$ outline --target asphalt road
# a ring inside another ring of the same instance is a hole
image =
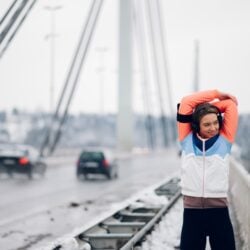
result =
[[[1,176],[0,183],[0,249],[11,250],[30,250],[39,249],[43,246],[66,234],[71,232],[77,228],[80,228],[98,216],[112,210],[118,204],[125,201],[144,189],[161,181],[171,175],[178,174],[180,164],[179,159],[175,150],[170,150],[167,152],[160,152],[152,154],[136,155],[132,157],[128,157],[119,161],[119,178],[110,181],[103,177],[98,177],[87,180],[78,181],[75,174],[75,161],[73,157],[71,162],[65,159],[55,166],[49,166],[44,178],[36,178],[32,180],[28,180],[26,176],[18,175],[11,179]]]

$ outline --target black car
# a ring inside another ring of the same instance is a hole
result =
[[[113,154],[109,151],[105,150],[91,149],[86,149],[81,152],[79,158],[77,162],[77,169],[76,173],[78,178],[79,178],[83,175],[85,179],[87,179],[89,175],[96,174],[100,174],[105,176],[109,179],[117,178],[118,176],[118,166],[117,159],[114,158]]]
[[[13,175],[13,173],[18,173],[25,174],[31,179],[34,174],[38,174],[42,176],[44,175],[47,166],[45,160],[39,156],[39,152],[33,147],[29,145],[10,143],[0,144],[0,173],[7,173],[11,178]]]

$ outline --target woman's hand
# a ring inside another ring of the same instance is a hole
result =
[[[228,93],[220,92],[219,90],[219,95],[218,99],[221,100],[231,99],[237,106],[238,104],[238,102],[236,97]]]

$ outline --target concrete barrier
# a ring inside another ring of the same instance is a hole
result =
[[[229,178],[230,182],[230,197],[233,208],[235,211],[236,220],[237,220],[239,228],[239,234],[243,245],[241,250],[250,250],[250,175],[245,169],[242,165],[233,158],[231,159],[230,176]]]

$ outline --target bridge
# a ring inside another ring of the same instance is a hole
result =
[[[165,30],[162,11],[163,7],[159,1],[139,1],[120,1],[119,28],[120,32],[119,47],[119,62],[118,108],[116,124],[117,128],[117,140],[116,145],[120,154],[131,154],[134,145],[133,130],[134,113],[132,105],[133,60],[132,31],[132,25],[134,30],[141,73],[144,112],[145,132],[146,142],[144,146],[152,157],[159,149],[167,150],[175,144],[176,137],[175,124],[175,114],[173,96],[174,88],[171,80]],[[50,113],[47,118],[43,133],[38,135],[43,139],[37,145],[41,154],[47,156],[50,161],[58,165],[62,164],[56,154],[60,151],[64,128],[70,114],[70,108],[74,98],[84,64],[86,63],[101,12],[105,5],[105,1],[95,0],[90,5],[82,26],[77,45],[74,51],[71,63],[66,71],[66,76],[59,91],[57,102],[54,101],[55,97],[55,43],[56,31],[54,30],[56,10],[60,10],[64,6],[45,6],[44,10],[50,10],[52,26],[51,33],[45,38],[51,42],[51,61],[49,78],[50,84]],[[235,225],[237,242],[239,249],[250,250],[250,176],[246,164],[242,164],[241,159],[232,157],[230,171],[230,206]],[[30,17],[35,8],[39,5],[39,1],[30,1],[13,1],[3,14],[0,23],[0,52],[1,64],[8,55],[11,45],[15,43],[22,28]],[[200,77],[199,73],[200,63],[200,42],[195,39],[193,83],[191,89],[197,91],[200,87]],[[246,141],[243,134],[245,123],[240,125],[238,142]],[[103,64],[97,69],[100,76],[103,72]],[[179,161],[177,160],[172,168],[179,169]],[[105,48],[100,48],[99,54],[105,53]],[[246,150],[245,142],[241,146]],[[169,159],[172,153],[167,153]],[[153,99],[152,92],[156,93]],[[243,156],[247,157],[248,152]]]

